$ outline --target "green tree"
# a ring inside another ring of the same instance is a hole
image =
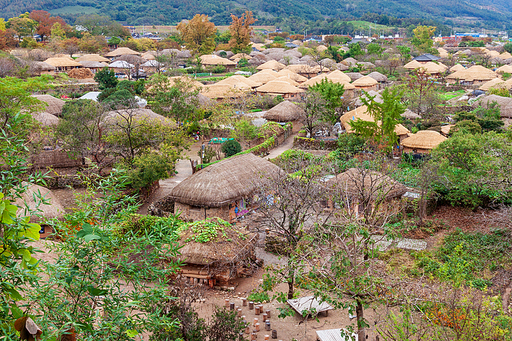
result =
[[[98,71],[94,76],[94,80],[99,83],[99,86],[100,90],[105,90],[111,88],[116,88],[118,81],[115,75],[115,72],[106,67]]]
[[[460,112],[455,115],[456,122],[465,121],[472,121],[476,123],[480,126],[483,131],[500,131],[504,125],[504,123],[501,119],[500,108],[499,104],[495,100],[485,106],[479,106],[471,112]]]
[[[51,29],[51,37],[54,38],[58,38],[63,39],[67,36],[65,36],[65,32],[62,26],[59,22],[55,22],[57,23],[54,23]]]
[[[398,45],[397,47],[399,54],[400,54],[402,63],[405,64],[411,57],[410,53],[411,51],[410,47],[402,45]]]
[[[361,47],[362,46],[358,43],[354,43],[349,45],[349,51],[348,51],[343,55],[343,59],[349,58],[350,57],[354,58],[358,56],[364,55],[365,53]]]
[[[36,21],[29,18],[25,16],[21,15],[20,17],[14,17],[9,19],[6,24],[6,28],[12,29],[17,34],[19,42],[24,37],[28,36],[32,37],[35,30],[38,24]]]
[[[416,48],[422,52],[432,52],[433,41],[432,38],[437,28],[434,26],[428,26],[420,25],[413,30],[415,36],[411,40],[411,42]]]
[[[113,37],[109,39],[108,42],[109,45],[113,45],[116,46],[121,43],[122,40],[118,37]]]
[[[154,111],[164,116],[173,118],[178,122],[194,121],[194,113],[195,113],[199,105],[198,97],[199,89],[193,84],[193,80],[185,77],[170,79],[165,75],[161,74],[153,74],[147,83],[148,90],[146,94],[149,101],[151,101]]]
[[[367,53],[370,55],[376,55],[379,57],[381,57],[384,50],[385,50],[383,47],[376,43],[371,43],[367,45]]]
[[[344,84],[335,83],[327,79],[322,79],[321,82],[309,87],[309,90],[314,91],[320,94],[321,98],[325,99],[329,111],[324,119],[327,123],[334,124],[339,120],[339,115],[337,111],[343,104]]]
[[[367,94],[361,97],[362,101],[367,107],[368,114],[373,117],[373,121],[364,121],[360,119],[350,122],[351,126],[357,134],[367,138],[372,139],[375,144],[385,146],[386,150],[390,151],[397,141],[398,137],[395,132],[395,126],[403,120],[400,115],[405,112],[406,108],[401,102],[402,93],[395,89],[386,88],[382,94],[382,103],[375,102],[375,97]]]
[[[222,148],[221,149],[223,153],[224,153],[226,158],[234,155],[241,152],[242,148],[239,142],[235,140],[228,140],[222,144]]]
[[[512,53],[512,44],[511,42],[507,42],[509,43],[506,43],[503,47],[506,52]]]

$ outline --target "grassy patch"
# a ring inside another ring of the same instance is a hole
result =
[[[76,5],[77,6],[67,6],[55,9],[49,11],[52,15],[73,14],[94,14],[98,13],[99,10],[97,8],[93,7]]]
[[[457,90],[459,91],[447,92],[440,94],[440,97],[443,101],[447,101],[460,96],[464,95],[465,91],[463,90]]]

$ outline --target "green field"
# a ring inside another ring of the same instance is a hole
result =
[[[49,11],[52,15],[71,14],[94,14],[98,13],[99,10],[95,7],[83,6],[75,5],[77,6],[67,6],[56,9],[51,10]]]
[[[372,35],[375,31],[380,32],[391,33],[394,29],[394,27],[377,24],[365,21],[348,21],[348,23],[352,24],[356,30],[360,30],[367,31],[367,33],[371,27]]]

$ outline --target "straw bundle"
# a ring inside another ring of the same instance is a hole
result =
[[[260,65],[256,68],[259,70],[264,70],[268,69],[276,71],[279,71],[285,68],[286,67],[285,65],[280,63],[275,60],[270,60]]]
[[[204,56],[200,56],[202,66],[203,65],[217,65],[232,66],[236,66],[236,62],[230,60],[225,58],[220,57],[216,55],[202,55]]]
[[[111,61],[110,60],[97,54],[89,54],[82,56],[77,59],[76,60],[76,61],[81,62],[86,62],[84,61],[91,62],[103,62],[107,63]]]
[[[67,72],[68,76],[75,79],[90,79],[94,77],[94,75],[90,69],[86,68],[82,68],[78,69],[73,69]]]
[[[429,130],[421,130],[405,139],[401,143],[402,146],[413,149],[421,149],[430,150],[434,148],[447,139],[439,133],[435,131]]]
[[[235,156],[228,158],[207,167],[187,178],[172,189],[169,197],[176,202],[184,203],[189,205],[205,207],[221,207],[231,203],[239,199],[248,197],[260,188],[265,175],[273,174],[280,171],[279,167],[266,160],[249,153]]]
[[[43,223],[48,220],[53,219],[59,219],[63,217],[65,213],[65,211],[58,198],[54,195],[52,191],[44,187],[33,184],[23,183],[28,186],[27,190],[20,196],[22,197],[15,200],[15,205],[21,208],[17,213],[21,216],[25,216],[29,214],[29,211],[38,211],[37,214],[31,215],[31,222],[36,222]],[[48,204],[41,203],[41,199],[48,202]]]
[[[32,96],[43,102],[47,104],[47,106],[45,106],[44,111],[53,115],[59,116],[62,112],[62,107],[64,106],[65,102],[62,100],[54,97],[50,95],[34,95]]]
[[[263,116],[266,120],[274,121],[279,122],[287,122],[299,120],[303,113],[304,115],[304,110],[298,105],[288,101],[283,101],[266,112]]]
[[[289,94],[294,94],[304,92],[304,90],[298,88],[292,85],[287,82],[281,81],[273,80],[255,89],[258,92],[276,94],[282,94],[280,95]]]
[[[106,54],[105,53],[105,57],[114,58],[112,57],[117,57],[125,55],[135,55],[139,56],[142,54],[138,52],[131,49],[127,47],[120,47],[110,52]]]
[[[41,112],[37,113],[32,113],[32,117],[37,121],[43,126],[47,127],[54,126],[58,125],[60,120],[57,116],[50,114],[46,112]]]
[[[354,86],[359,88],[370,87],[377,85],[378,83],[374,78],[367,76],[363,76],[352,83]]]

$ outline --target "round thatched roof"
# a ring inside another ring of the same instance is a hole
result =
[[[280,63],[275,60],[270,60],[260,65],[256,68],[259,70],[271,69],[272,70],[279,71],[285,68],[286,67],[285,65]]]
[[[62,112],[62,109],[65,103],[63,100],[54,97],[50,95],[34,95],[32,96],[43,102],[47,104],[43,110],[44,111],[53,115],[59,116]]]
[[[292,85],[297,87],[298,85],[299,87],[299,83],[286,76],[281,76],[277,78],[276,77],[276,81],[284,81]]]
[[[511,59],[512,58],[512,54],[511,54],[508,52],[504,52],[502,53],[497,57],[503,60]]]
[[[361,99],[361,97],[363,97],[369,99],[367,95],[374,97],[374,101],[378,103],[382,103],[383,101],[381,94],[373,90],[371,90],[365,93],[361,94],[354,103],[356,106],[360,106],[364,105],[364,104]]]
[[[69,58],[61,57],[60,58],[56,57],[52,57],[45,60],[44,62],[55,67],[84,67],[79,63]]]
[[[273,75],[268,73],[263,73],[265,72],[261,71],[249,77],[248,79],[254,82],[261,84],[265,84],[270,81],[275,80],[277,77]]]
[[[156,57],[157,52],[153,51],[148,51],[141,55],[141,56],[144,60],[148,61],[150,60],[154,60],[156,59],[155,55]]]
[[[262,85],[261,84],[241,75],[234,75],[215,83],[218,84],[240,85],[241,83],[247,85],[252,88],[253,88],[257,87]]]
[[[494,71],[500,74],[505,73],[507,73],[512,74],[512,66],[510,65],[504,65],[500,67]]]
[[[31,222],[43,223],[47,220],[54,219],[59,219],[63,217],[65,213],[64,208],[57,197],[53,193],[52,191],[44,187],[38,185],[23,183],[28,186],[26,191],[20,196],[22,197],[15,200],[15,205],[21,208],[18,211],[18,215],[24,216],[29,215],[29,211],[40,211],[31,216]],[[39,198],[48,203],[49,204],[43,204]]]
[[[484,107],[487,107],[494,102],[497,102],[500,107],[500,111],[501,117],[512,118],[512,97],[504,97],[496,95],[489,95],[487,96],[483,96],[473,103],[473,107],[477,107],[480,105]]]
[[[277,94],[291,94],[304,92],[304,90],[296,87],[287,82],[283,81],[273,80],[257,88],[256,89],[257,93],[258,92]]]
[[[288,69],[283,69],[278,72],[278,77],[286,76],[287,77],[297,82],[301,83],[307,81],[307,78],[296,73]]]
[[[412,60],[412,61],[404,65],[404,68],[410,70],[414,70],[423,67],[423,64],[419,62],[416,60]]]
[[[127,47],[120,47],[110,52],[106,54],[105,53],[105,57],[109,57],[109,58],[113,57],[117,57],[125,55],[136,55],[140,56],[142,54],[138,52],[131,49]]]
[[[380,83],[384,83],[387,82],[388,78],[384,75],[379,72],[375,71],[368,74],[368,77],[370,77],[374,79],[378,82]]]
[[[349,83],[351,79],[340,71],[336,70],[329,74],[323,74],[313,77],[300,85],[300,87],[306,89],[309,87],[321,82],[324,79],[328,80],[334,83],[342,84],[344,85],[344,89],[347,90],[355,89],[355,86]],[[339,78],[339,74],[335,74],[333,73],[338,72],[344,76],[340,77]],[[348,77],[348,82],[347,80]]]
[[[460,64],[456,64],[450,68],[449,71],[453,73],[454,72],[465,70],[466,70],[465,67]]]
[[[86,62],[84,61],[91,62],[104,62],[109,63],[110,61],[109,59],[101,56],[97,54],[86,54],[88,55],[84,55],[76,59],[76,61],[81,62]]]
[[[351,168],[346,171],[327,181],[326,186],[327,188],[339,191],[348,195],[349,196],[361,199],[371,198],[373,200],[391,199],[402,195],[407,192],[407,188],[405,186],[386,175],[376,171],[355,168]]]
[[[244,59],[249,60],[253,58],[249,55],[245,53],[238,53],[236,54],[235,54],[228,59],[230,59],[234,61],[238,61],[242,59]]]
[[[479,87],[479,90],[487,91],[491,89],[498,89],[496,88],[503,89],[510,89],[512,86],[512,84],[508,83],[503,80],[499,78],[495,78],[485,83]]]
[[[351,57],[344,59],[341,63],[351,67],[357,66],[356,65],[360,62],[355,59]]]
[[[205,96],[211,99],[218,98],[218,99],[227,98],[236,98],[240,97],[244,94],[251,91],[251,87],[244,83],[240,82],[236,84],[220,84],[218,83],[206,86],[201,89],[201,93]]]
[[[357,72],[347,72],[349,73],[345,73],[351,80],[352,81],[358,80],[358,79],[363,77],[363,75],[361,73]]]
[[[114,68],[129,69],[134,68],[134,65],[123,60],[119,60],[115,61],[110,64],[109,63],[109,67]]]
[[[91,61],[80,61],[80,65],[81,64],[86,68],[99,68],[108,67],[108,64],[104,63],[105,62]]]
[[[57,68],[56,67],[47,63],[43,62],[35,62],[36,67],[41,71],[53,71]]]
[[[359,87],[370,87],[378,84],[378,83],[374,78],[367,76],[363,76],[352,83],[354,86]]]
[[[217,65],[232,66],[236,66],[236,62],[233,61],[226,58],[223,58],[216,55],[202,55],[204,56],[200,56],[202,66],[203,65]]]
[[[340,121],[347,133],[353,133],[354,131],[350,123],[359,120],[371,122],[375,121],[374,117],[368,113],[367,106],[363,105],[363,106],[357,108],[353,110],[348,112],[341,116]],[[401,124],[396,124],[394,131],[398,136],[409,134],[409,130]],[[380,126],[380,121],[378,123]]]
[[[414,112],[409,109],[408,109],[400,116],[408,119],[410,120],[413,119],[421,119],[421,115],[418,114]]]
[[[280,171],[280,168],[274,164],[264,159],[250,153],[231,157],[209,166],[203,169],[184,180],[171,190],[169,197],[178,202],[195,206],[208,207],[221,207],[231,203],[236,200],[247,197],[254,193],[261,185],[265,174],[272,174]]]
[[[468,69],[454,72],[445,78],[450,79],[458,79],[470,82],[475,81],[481,81],[490,80],[498,77],[498,74],[491,70],[484,67],[480,65],[474,65]]]
[[[301,74],[313,74],[322,72],[331,71],[330,70],[324,67],[322,67],[318,65],[313,66],[305,64],[299,64],[297,65],[291,65],[287,66],[287,69],[296,73]]]
[[[263,116],[266,120],[274,121],[279,122],[288,122],[298,120],[301,116],[304,111],[301,107],[296,104],[289,101],[283,101],[266,112]]]
[[[429,130],[421,130],[405,139],[401,143],[401,145],[412,149],[423,149],[430,150],[434,148],[447,139],[439,133],[435,131]]]

